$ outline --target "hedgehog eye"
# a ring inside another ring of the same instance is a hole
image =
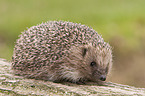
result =
[[[94,61],[90,63],[90,66],[95,66],[96,65],[96,61],[95,63]]]

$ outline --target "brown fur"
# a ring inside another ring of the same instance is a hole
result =
[[[83,46],[77,47],[73,46],[70,50],[69,56],[61,60],[60,60],[55,64],[51,66],[43,67],[40,71],[34,72],[33,73],[33,74],[25,76],[28,77],[37,79],[41,79],[48,80],[56,82],[67,81],[75,83],[84,83],[88,81],[96,82],[100,82],[102,81],[98,78],[102,75],[108,76],[107,75],[110,71],[112,64],[112,57],[111,50],[106,49],[108,48],[98,47],[94,48],[91,44]],[[90,63],[94,61],[95,63],[96,61],[96,66],[90,66]],[[84,54],[83,50],[86,50],[85,56]]]

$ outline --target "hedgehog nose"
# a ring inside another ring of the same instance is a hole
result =
[[[103,81],[107,80],[106,79],[106,76],[105,75],[101,75],[99,79]]]

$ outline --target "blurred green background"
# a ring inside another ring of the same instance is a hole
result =
[[[84,24],[91,27],[95,30],[100,34],[101,34],[105,41],[109,42],[112,47],[113,47],[114,63],[113,67],[112,72],[107,80],[113,82],[124,84],[132,85],[138,87],[145,87],[145,0],[0,0],[0,58],[4,58],[10,60],[13,53],[14,42],[15,42],[21,32],[34,25],[40,24],[40,23],[52,20],[61,20],[74,22]]]

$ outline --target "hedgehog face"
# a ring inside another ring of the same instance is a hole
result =
[[[85,62],[83,62],[87,64],[84,64],[89,66],[87,67],[91,70],[88,71],[90,75],[90,79],[94,81],[105,81],[106,79],[106,77],[110,70],[112,65],[112,57],[111,50],[110,50],[105,47],[97,46],[96,48],[90,45],[87,45],[83,52],[83,57]]]
[[[75,47],[70,50],[69,63],[74,69],[77,69],[73,72],[79,72],[76,74],[78,75],[73,77],[78,77],[77,80],[90,81],[96,81],[94,82],[101,81],[105,81],[106,79],[106,77],[110,70],[112,65],[112,57],[111,50],[104,47],[99,47],[101,46],[94,47],[91,45],[84,45],[86,46],[76,47]],[[73,75],[74,74],[70,75],[73,76]],[[72,69],[71,67],[70,69]]]

